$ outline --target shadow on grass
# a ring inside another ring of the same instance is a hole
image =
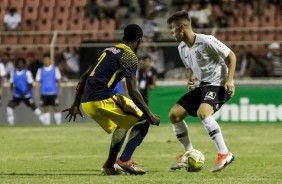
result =
[[[44,172],[40,172],[36,173],[36,172],[18,173],[14,172],[10,173],[0,173],[0,176],[103,176],[100,171],[101,170],[52,170],[54,171],[46,170],[41,170]],[[79,173],[81,172],[88,172],[86,173]]]

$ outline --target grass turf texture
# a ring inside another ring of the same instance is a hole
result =
[[[211,173],[209,171],[216,161],[216,150],[214,144],[209,137],[200,123],[190,125],[191,136],[195,148],[203,152],[206,158],[206,162],[203,170],[197,173],[188,173],[184,169],[176,171],[170,171],[169,166],[173,162],[176,155],[181,151],[181,147],[174,136],[170,125],[164,124],[159,127],[151,127],[149,132],[142,145],[136,151],[132,159],[138,163],[141,167],[147,171],[147,174],[142,176],[127,175],[119,176],[101,176],[100,169],[107,156],[111,135],[106,134],[96,124],[72,123],[61,126],[53,126],[47,127],[30,125],[9,127],[5,126],[0,126],[0,183],[27,183],[31,184],[46,183],[93,183],[97,184],[110,183],[118,184],[131,183],[154,183],[159,184],[166,183],[171,184],[194,183],[210,183],[215,184],[243,183],[274,184],[282,183],[282,151],[281,124],[222,124],[221,127],[227,144],[236,157],[236,161],[219,173]]]

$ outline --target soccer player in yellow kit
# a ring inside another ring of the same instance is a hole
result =
[[[159,116],[153,114],[144,101],[137,87],[136,73],[138,64],[138,58],[135,54],[142,40],[143,32],[141,28],[135,24],[129,24],[124,30],[123,42],[114,46],[105,49],[97,60],[93,60],[93,65],[82,75],[78,84],[76,95],[74,102],[70,108],[63,111],[68,113],[69,121],[75,120],[77,114],[82,115],[79,109],[80,104],[87,115],[94,120],[108,133],[113,133],[112,140],[108,157],[101,170],[104,175],[116,175],[121,174],[114,166],[115,163],[126,172],[133,174],[145,174],[144,170],[136,166],[137,164],[130,160],[133,153],[137,146],[141,144],[148,131],[150,124],[159,126],[160,120]],[[124,78],[125,77],[129,95],[131,99],[113,92],[113,90],[117,83]],[[123,144],[127,131],[132,127],[129,136],[128,141],[120,157],[117,159],[118,154]]]

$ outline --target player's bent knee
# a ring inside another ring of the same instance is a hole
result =
[[[209,115],[209,114],[204,112],[198,111],[197,114],[198,117],[202,120],[211,115]]]
[[[12,101],[11,100],[8,104],[8,107],[13,108],[17,107],[16,106],[16,104]]]
[[[172,123],[176,123],[181,121],[185,118],[180,117],[177,113],[174,113],[176,112],[172,110],[170,111],[168,116],[171,122]]]

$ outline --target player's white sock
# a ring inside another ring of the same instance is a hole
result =
[[[209,116],[202,120],[202,122],[206,130],[209,134],[212,139],[213,139],[216,146],[218,150],[218,153],[224,154],[228,153],[228,150],[225,144],[224,139],[221,132],[221,128],[220,127],[216,121],[213,116]]]
[[[61,112],[56,112],[58,113],[54,113],[54,118],[56,122],[57,125],[60,125],[62,121],[62,116]]]
[[[51,123],[51,118],[50,113],[46,112],[48,113],[43,113],[42,116],[42,121],[43,125],[50,125]]]
[[[14,125],[14,112],[13,108],[9,107],[7,107],[7,120],[10,125]]]
[[[38,108],[37,107],[34,111],[34,113],[38,116],[42,115],[42,113],[40,109]]]
[[[187,151],[193,149],[193,148],[189,135],[188,127],[185,121],[183,119],[183,121],[176,123],[172,124],[173,130],[178,140],[181,144],[183,147],[184,151]]]
[[[43,120],[44,122],[44,117],[41,110],[38,108],[37,107],[34,111],[34,112],[38,117],[42,124],[43,122],[44,124]]]

